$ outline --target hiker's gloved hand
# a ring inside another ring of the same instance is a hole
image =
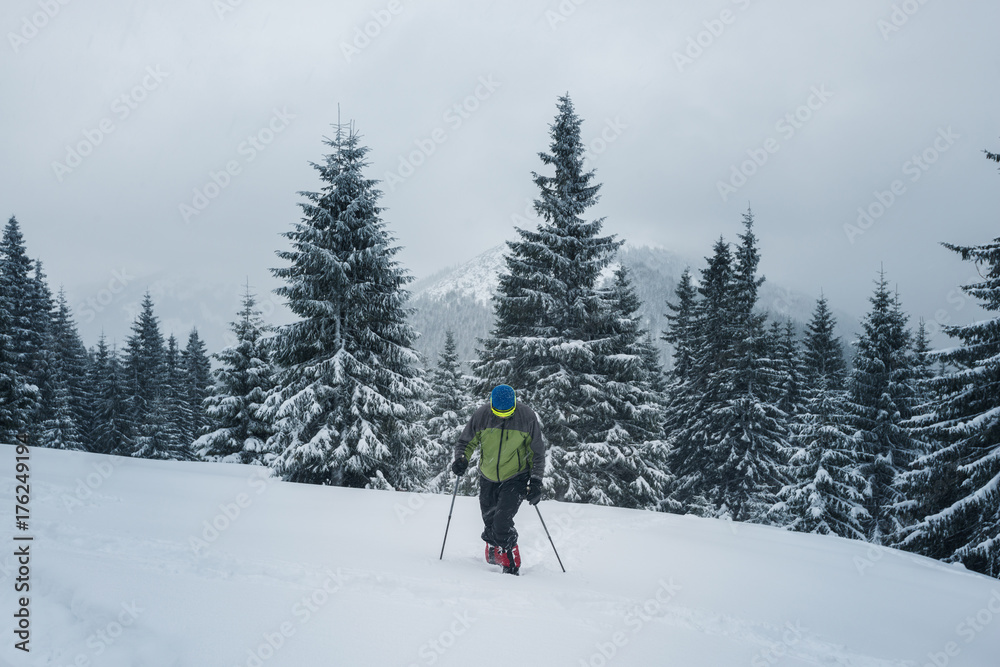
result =
[[[455,459],[452,465],[452,469],[453,473],[457,476],[462,476],[466,471],[468,469],[469,463],[465,456],[460,456]]]
[[[528,487],[526,498],[530,505],[536,505],[541,500],[543,493],[542,480],[537,478],[531,478]]]

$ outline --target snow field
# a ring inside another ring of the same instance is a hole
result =
[[[148,665],[251,667],[326,665],[629,665],[741,666],[846,665],[873,667],[992,667],[1000,654],[1000,582],[924,558],[841,539],[690,517],[543,501],[539,506],[568,572],[562,573],[533,508],[525,504],[516,518],[523,561],[521,577],[509,577],[485,563],[477,499],[457,498],[443,561],[438,558],[451,497],[297,485],[267,478],[265,469],[237,465],[148,461],[32,448],[31,525],[31,653],[13,650],[12,587],[16,569],[10,548],[0,560],[6,630],[0,656],[4,664],[61,667]],[[0,446],[0,512],[5,526],[13,525],[13,447]]]

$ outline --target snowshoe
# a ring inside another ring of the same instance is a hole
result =
[[[509,574],[518,575],[521,562],[517,543],[511,549],[505,549],[498,547],[496,550],[496,560],[498,564],[503,566],[503,572]]]

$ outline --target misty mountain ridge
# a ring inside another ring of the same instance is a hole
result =
[[[121,351],[129,335],[145,291],[149,290],[164,338],[173,334],[183,346],[191,329],[196,328],[212,354],[236,342],[229,327],[240,308],[246,282],[237,280],[212,282],[164,271],[139,277],[124,273],[125,279],[108,284],[84,285],[67,293],[81,335],[88,347],[95,345],[102,332]],[[446,330],[454,331],[460,359],[469,362],[476,358],[477,339],[488,336],[494,321],[492,299],[506,266],[504,259],[506,245],[494,247],[457,266],[447,268],[411,283],[409,305],[414,311],[410,321],[419,335],[415,345],[427,366],[434,366],[443,347]],[[659,338],[666,325],[666,302],[675,300],[674,292],[684,268],[690,267],[696,283],[705,260],[697,261],[664,248],[645,245],[625,245],[602,275],[602,285],[609,285],[619,264],[628,267],[631,283],[641,303],[642,327],[653,333],[654,340],[667,366],[669,346]],[[800,333],[811,316],[818,295],[808,295],[767,280],[761,287],[758,308],[775,319],[791,318]],[[297,319],[269,288],[251,285],[266,323],[277,326]],[[846,348],[857,332],[857,317],[832,307],[838,322],[837,332]]]
[[[415,311],[411,321],[421,335],[416,344],[428,365],[433,365],[444,346],[446,330],[454,331],[460,360],[470,361],[476,358],[477,339],[487,337],[494,321],[491,299],[499,284],[499,277],[506,268],[504,258],[506,245],[492,248],[463,264],[437,273],[412,283],[410,305]],[[602,274],[601,286],[610,285],[618,266],[623,265],[628,269],[631,284],[641,303],[639,312],[643,328],[650,331],[666,365],[671,349],[660,337],[667,324],[667,301],[676,301],[675,290],[685,268],[690,268],[696,285],[705,262],[692,259],[662,247],[626,244]],[[766,280],[759,291],[758,310],[779,321],[792,320],[800,334],[810,320],[819,295],[809,295]],[[855,335],[858,317],[830,306],[837,320],[837,332],[849,357],[848,345]]]

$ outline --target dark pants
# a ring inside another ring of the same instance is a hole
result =
[[[482,537],[489,544],[509,549],[517,543],[517,532],[514,527],[513,520],[521,502],[525,497],[530,474],[528,470],[504,481],[494,482],[480,475],[480,505],[485,527]]]

